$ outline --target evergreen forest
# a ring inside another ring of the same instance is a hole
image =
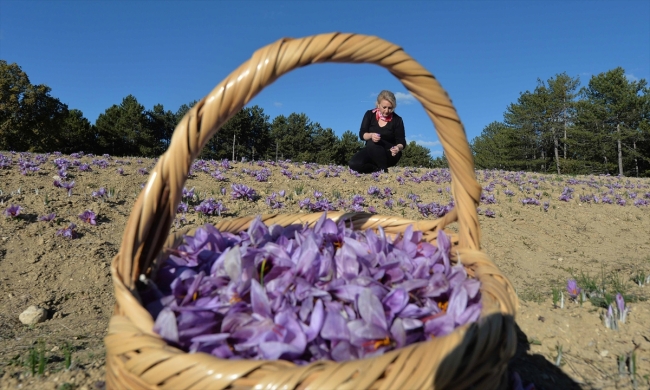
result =
[[[562,174],[606,174],[630,176],[650,176],[650,97],[646,80],[628,80],[622,67],[592,76],[586,85],[581,86],[579,78],[562,73],[545,81],[538,80],[534,90],[522,92],[517,100],[509,105],[503,115],[503,121],[490,123],[483,129],[481,135],[472,140],[471,144],[477,168],[544,172]]]

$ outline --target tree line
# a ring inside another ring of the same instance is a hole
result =
[[[558,74],[544,82],[538,78],[535,90],[522,92],[516,102],[509,105],[503,115],[503,121],[488,124],[479,136],[472,140],[471,144],[477,168],[536,171],[562,174],[607,174],[637,176],[650,176],[650,96],[646,80],[629,80],[623,68],[619,67],[591,77],[587,85],[580,88],[580,77],[571,77],[565,73]]]
[[[151,109],[147,109],[132,95],[125,96],[120,104],[114,104],[101,113],[93,125],[79,109],[72,109],[50,94],[51,90],[47,85],[32,85],[28,77],[17,64],[0,60],[0,150],[27,151],[40,153],[58,151],[67,154],[80,151],[98,154],[106,153],[117,156],[132,156],[155,157],[161,155],[168,147],[174,130],[177,124],[197,101],[182,105],[175,111],[168,110],[161,104],[157,104]],[[270,120],[261,107],[255,105],[241,110],[232,117],[208,143],[199,158],[210,159],[287,160],[346,165],[352,155],[362,148],[364,144],[355,132],[347,130],[339,138],[331,128],[323,128],[319,123],[311,121],[305,113],[293,113],[287,116],[281,115]],[[428,149],[411,141],[405,151],[399,165],[432,167],[445,165],[444,158],[433,159]]]

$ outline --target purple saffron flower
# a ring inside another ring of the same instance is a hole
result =
[[[252,221],[248,229],[237,234],[220,232],[210,225],[198,229],[193,237],[189,237],[163,262],[155,280],[147,280],[148,290],[141,291],[143,302],[156,319],[154,330],[167,340],[190,352],[205,352],[221,358],[254,359],[286,359],[302,365],[321,359],[341,361],[372,356],[435,336],[441,336],[455,327],[477,319],[481,308],[478,280],[468,279],[462,265],[451,266],[449,258],[451,243],[444,233],[438,233],[438,248],[422,240],[423,232],[414,232],[411,227],[393,241],[381,229],[358,232],[346,227],[345,221],[334,222],[323,215],[312,228],[299,225],[267,227],[259,218]]]
[[[117,169],[117,173],[120,175],[124,175],[124,169],[122,167],[118,167]]]
[[[188,190],[188,189],[184,187],[182,191],[182,198],[185,199],[185,198],[194,199],[195,193],[195,188],[193,187],[192,189]]]
[[[489,209],[486,209],[484,213],[485,216],[490,218],[494,218],[495,216],[495,212]]]
[[[66,182],[60,183],[61,187],[67,190],[68,197],[70,197],[72,194],[72,190],[74,187],[76,182],[72,181],[71,182],[65,183]],[[55,185],[56,187],[56,184]]]
[[[617,293],[615,300],[616,300],[617,309],[618,321],[622,323],[625,323],[627,314],[628,314],[629,308],[626,306],[624,298],[621,293]]]
[[[70,223],[68,227],[60,229],[56,232],[57,237],[58,236],[62,236],[64,238],[73,239],[77,237],[77,234],[75,230],[76,229],[76,225],[74,223]]]
[[[17,218],[23,209],[20,205],[15,205],[11,204],[8,208],[7,207],[3,213],[6,217],[11,218]]]
[[[577,299],[578,295],[580,295],[581,291],[582,291],[580,287],[577,285],[577,281],[574,279],[569,279],[567,285],[567,290],[569,295],[571,299]]]
[[[538,199],[528,197],[521,200],[521,201],[523,205],[540,205],[540,203]]]
[[[257,194],[255,190],[243,184],[232,184],[231,187],[232,191],[231,192],[232,199],[236,200],[238,199],[242,199],[250,201],[255,201],[257,198]]]
[[[100,187],[98,191],[93,191],[91,194],[92,197],[98,197],[102,198],[106,196],[106,190],[104,187]]]
[[[56,218],[56,214],[55,213],[52,213],[42,216],[39,217],[38,220],[41,221],[51,222],[52,221]]]
[[[79,218],[85,222],[91,225],[96,225],[96,215],[93,211],[89,210],[85,210],[82,214],[79,215]]]
[[[195,211],[196,211],[202,214],[209,215],[213,215],[215,212],[220,217],[222,212],[227,211],[227,209],[223,203],[219,201],[214,202],[216,201],[212,198],[203,200],[199,205],[195,207]]]
[[[379,197],[383,196],[382,195],[381,192],[379,188],[374,186],[371,186],[367,191],[368,195]]]
[[[181,201],[177,207],[177,213],[183,213],[181,214],[187,213],[188,209],[188,204]]]

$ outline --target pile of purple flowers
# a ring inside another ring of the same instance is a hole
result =
[[[468,278],[463,265],[452,265],[449,256],[452,244],[442,231],[438,236],[438,248],[422,240],[422,233],[408,228],[394,240],[388,239],[383,230],[352,231],[342,221],[335,223],[324,215],[313,228],[300,225],[266,227],[257,217],[246,231],[235,234],[220,232],[211,224],[199,229],[193,237],[185,237],[185,243],[174,250],[158,271],[156,281],[140,277],[148,287],[141,291],[144,304],[156,320],[154,330],[170,343],[190,352],[205,352],[221,358],[250,359],[285,359],[301,364],[324,359],[343,361],[379,355],[396,348],[448,334],[457,327],[478,320],[481,309],[480,281]]]

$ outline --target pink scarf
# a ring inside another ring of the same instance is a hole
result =
[[[392,113],[387,116],[383,116],[378,108],[376,108],[372,111],[376,114],[376,118],[379,122],[380,119],[386,122],[390,122],[392,119],[393,115]]]

